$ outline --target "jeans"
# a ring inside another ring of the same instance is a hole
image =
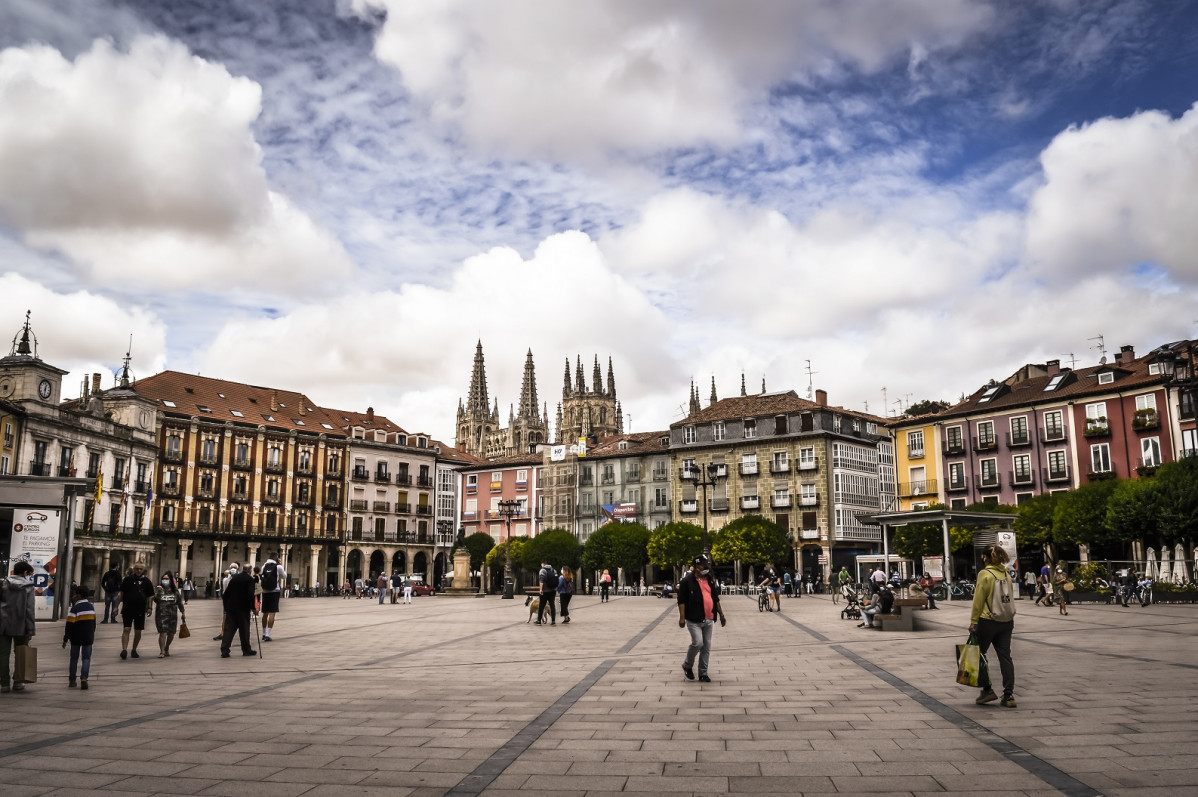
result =
[[[694,622],[687,620],[686,624],[691,640],[684,663],[685,667],[689,669],[694,665],[696,654],[698,654],[698,675],[707,675],[708,669],[712,633],[714,626],[714,620],[705,620],[701,622]]]
[[[88,679],[93,646],[92,644],[82,645],[71,643],[70,649],[69,670],[69,680],[72,684],[76,681],[76,674],[78,669],[79,676],[83,681]],[[82,654],[81,668],[79,665],[80,654]]]
[[[0,635],[0,686],[8,687],[11,682],[11,664],[10,660],[12,656],[13,648],[22,645],[28,644],[29,637],[20,636],[16,637],[4,635]]]
[[[117,613],[116,609],[120,596],[119,589],[106,593],[104,605],[104,615],[103,622],[115,622],[117,618]]]
[[[992,643],[998,656],[1002,679],[1004,696],[1012,696],[1015,688],[1015,673],[1011,651],[1011,644],[1013,629],[1013,622],[1003,622],[982,618],[978,620],[976,633],[981,654],[985,656]],[[992,689],[991,683],[978,684],[984,689]],[[988,668],[985,672],[988,679],[989,673]]]

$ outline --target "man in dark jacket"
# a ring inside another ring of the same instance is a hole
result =
[[[141,562],[134,562],[131,573],[120,584],[121,602],[121,614],[123,625],[121,659],[131,658],[140,658],[137,649],[145,624],[145,619],[150,613],[149,599],[155,595],[154,585],[147,576],[145,564]],[[128,650],[131,629],[133,633],[132,650]]]
[[[120,597],[120,589],[122,578],[118,563],[113,563],[109,569],[102,578],[101,585],[104,591],[104,617],[102,623],[117,622],[117,607]]]
[[[714,626],[714,620],[718,617],[722,628],[727,623],[719,601],[720,587],[711,575],[712,565],[710,558],[705,554],[694,557],[692,569],[681,580],[678,591],[679,627],[689,630],[691,641],[682,668],[687,680],[695,680],[693,665],[698,654],[698,679],[703,682],[709,682],[708,669],[712,633]]]
[[[224,630],[221,643],[221,658],[229,658],[234,632],[238,633],[243,656],[253,656],[258,652],[251,647],[249,631],[251,613],[255,613],[255,583],[252,576],[235,563],[230,566],[230,570],[235,570],[222,594],[224,613]]]
[[[540,602],[536,624],[543,624],[543,617],[547,608],[551,619],[550,624],[556,626],[556,610],[554,601],[557,593],[558,575],[552,566],[548,562],[543,562],[538,577],[540,588]]]
[[[35,588],[32,580],[34,570],[28,561],[17,561],[12,570],[12,574],[0,579],[0,692],[24,691],[24,683],[13,682],[10,688],[10,658],[14,648],[29,644],[30,638],[36,634],[35,619]]]

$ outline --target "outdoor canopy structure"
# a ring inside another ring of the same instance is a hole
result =
[[[1015,521],[1016,515],[1004,513],[944,509],[942,510],[919,510],[865,514],[859,515],[859,520],[868,525],[880,525],[882,530],[883,551],[886,562],[885,568],[889,571],[889,532],[891,528],[915,524],[940,523],[943,531],[944,557],[944,579],[947,584],[952,581],[950,526],[969,527],[984,526],[991,527],[998,526],[1009,527]]]

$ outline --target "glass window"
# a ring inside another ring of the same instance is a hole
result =
[[[1102,473],[1111,471],[1111,465],[1109,444],[1105,443],[1091,444],[1092,472],[1097,473]]]
[[[751,418],[744,420],[744,438],[755,438],[757,434],[756,420]]]
[[[713,441],[723,441],[725,438],[725,426],[724,422],[716,422],[712,424]]]
[[[689,425],[684,428],[684,443],[695,443],[697,439],[696,428],[694,425]]]
[[[1064,479],[1067,475],[1066,452],[1059,450],[1049,452],[1048,457],[1049,477],[1053,479]]]
[[[981,460],[981,484],[987,486],[992,486],[998,483],[997,470],[997,461],[994,458]]]
[[[1156,410],[1156,395],[1151,393],[1136,396],[1136,410]]]
[[[946,436],[946,445],[949,451],[961,451],[963,448],[963,434],[962,427],[958,426],[949,427],[945,430]]]
[[[1142,457],[1144,467],[1154,467],[1161,464],[1161,451],[1159,437],[1149,437],[1141,439]]]
[[[907,433],[907,439],[908,453],[909,457],[920,457],[924,456],[924,433],[921,429],[920,431],[911,431]]]
[[[992,421],[984,421],[978,423],[978,441],[981,446],[993,446],[995,442],[994,425]]]
[[[1059,440],[1064,438],[1063,419],[1062,412],[1058,410],[1045,413],[1044,417],[1045,435],[1046,440]]]

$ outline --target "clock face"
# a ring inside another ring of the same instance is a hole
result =
[[[0,379],[0,398],[7,398],[13,394],[15,388],[12,380],[8,378]]]
[[[49,400],[52,392],[52,386],[49,380],[44,379],[40,381],[38,392],[40,397],[44,400]]]

